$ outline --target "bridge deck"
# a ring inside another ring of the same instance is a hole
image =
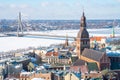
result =
[[[24,36],[28,35],[37,36],[44,36],[55,37],[59,37],[66,38],[66,37],[67,36],[60,35],[55,35],[43,34],[32,34],[28,33],[30,34],[26,33],[28,34],[24,34]],[[74,38],[76,37],[68,36],[67,37],[70,38]]]

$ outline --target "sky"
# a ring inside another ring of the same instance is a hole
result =
[[[17,19],[19,11],[20,12],[22,13],[22,18],[24,19],[28,19],[51,20],[79,20],[81,16],[83,11],[84,11],[87,18],[88,19],[120,19],[120,0],[0,0],[0,19]]]

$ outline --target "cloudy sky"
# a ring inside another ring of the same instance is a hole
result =
[[[75,20],[79,20],[81,16],[83,9],[84,9],[85,14],[88,20],[89,19],[120,19],[120,0],[0,0],[0,19],[16,19],[18,15],[18,12],[21,12],[24,19],[37,19],[52,20],[56,19]]]

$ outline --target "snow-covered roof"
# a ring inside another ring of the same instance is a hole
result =
[[[36,67],[36,70],[40,70],[45,69],[44,66],[40,66]]]
[[[107,56],[112,57],[120,57],[120,51],[116,50],[118,51],[110,51],[106,52],[107,54]]]
[[[30,75],[36,72],[21,72],[21,75]]]

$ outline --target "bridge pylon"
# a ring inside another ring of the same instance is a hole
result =
[[[18,24],[17,33],[17,37],[19,37],[23,36],[23,26],[21,18],[21,12],[19,12],[18,20]]]

